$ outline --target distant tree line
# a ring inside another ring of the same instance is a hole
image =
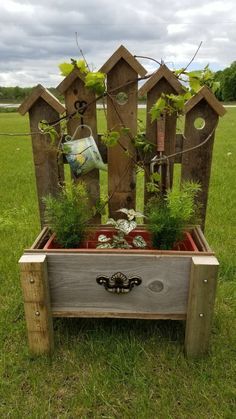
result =
[[[219,81],[220,83],[220,88],[217,90],[216,95],[219,100],[224,101],[236,101],[236,61],[234,61],[231,65],[223,70],[217,71],[215,74],[215,81]]]
[[[31,92],[33,88],[31,87],[21,87],[17,86],[13,87],[6,87],[0,86],[0,101],[7,101],[20,102],[26,98]],[[60,97],[58,91],[54,88],[49,88],[48,90],[55,96],[59,98]]]
[[[220,87],[216,93],[217,98],[221,101],[236,101],[236,60],[231,65],[223,70],[217,71],[215,74],[215,81],[220,81]],[[26,98],[30,93],[32,91],[32,87],[21,87],[17,86],[13,87],[6,87],[0,86],[0,101],[11,101],[20,102]],[[48,90],[53,94],[59,99],[63,99],[55,88],[49,88]],[[147,97],[142,97],[144,98],[140,98],[140,101],[144,101]]]

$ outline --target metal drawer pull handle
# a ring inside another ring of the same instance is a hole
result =
[[[137,286],[141,284],[142,280],[139,276],[129,278],[121,272],[117,272],[110,277],[106,276],[99,276],[95,279],[99,285],[104,285],[104,288],[109,292],[120,294],[121,293],[129,293],[135,285]]]

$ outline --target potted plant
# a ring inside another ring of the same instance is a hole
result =
[[[92,212],[89,208],[89,203],[87,191],[83,183],[74,184],[73,182],[64,185],[56,197],[50,195],[44,198],[46,220],[53,234],[49,238],[43,249],[62,248],[68,249],[75,248],[121,249],[125,250],[130,249],[141,249],[180,250],[188,250],[198,251],[197,247],[188,231],[189,224],[196,224],[196,205],[195,201],[196,195],[201,188],[198,184],[191,182],[185,182],[180,190],[168,190],[165,196],[155,196],[149,200],[146,210],[146,216],[139,211],[132,209],[122,208],[116,211],[128,219],[120,218],[116,220],[112,218],[108,219],[106,225],[92,228],[88,223],[92,216]],[[138,226],[136,219],[144,218],[148,221],[146,226]]]
[[[89,205],[89,201],[87,191],[85,185],[81,182],[76,184],[72,182],[70,182],[61,187],[61,189],[56,197],[49,195],[43,199],[45,206],[45,218],[53,234],[49,239],[44,248],[52,247],[52,243],[54,242],[62,248],[79,248],[85,238],[89,219],[90,219],[92,214]]]
[[[168,189],[165,195],[157,195],[149,200],[147,207],[147,218],[148,228],[151,233],[153,247],[159,249],[170,250],[187,235],[187,239],[191,240],[191,236],[187,232],[189,225],[196,225],[198,220],[198,206],[196,202],[196,196],[201,189],[199,184],[189,181],[187,181],[182,184],[180,189]]]

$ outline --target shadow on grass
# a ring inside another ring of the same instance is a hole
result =
[[[92,340],[103,344],[110,343],[115,340],[116,342],[125,340],[127,343],[133,341],[142,344],[153,339],[157,343],[163,344],[174,342],[179,342],[182,346],[184,338],[185,321],[157,320],[110,319],[65,319],[54,319],[55,338],[58,344],[66,340],[68,345],[72,344],[73,346],[75,340],[81,341],[84,343]]]

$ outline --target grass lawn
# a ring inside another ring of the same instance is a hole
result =
[[[210,356],[196,361],[186,360],[183,355],[184,327],[182,322],[155,321],[63,319],[54,321],[56,351],[51,359],[43,357],[31,358],[28,353],[24,314],[19,278],[18,261],[25,247],[31,245],[39,230],[38,211],[30,139],[26,137],[0,137],[0,293],[0,418],[136,418],[153,419],[184,418],[188,419],[219,418],[236,418],[236,284],[235,280],[236,200],[235,179],[236,171],[236,108],[229,108],[218,128],[214,150],[213,165],[206,228],[206,236],[220,260],[220,271]],[[0,113],[0,132],[28,132],[28,120],[14,113]]]

